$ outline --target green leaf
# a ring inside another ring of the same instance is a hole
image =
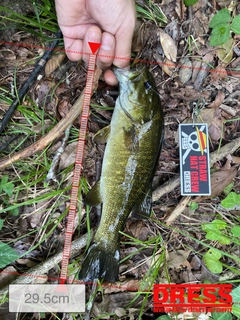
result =
[[[237,15],[233,20],[231,25],[230,26],[231,30],[236,34],[240,34],[240,15]]]
[[[189,206],[191,210],[195,210],[198,209],[198,203],[193,201],[192,200],[189,204]]]
[[[235,236],[239,236],[240,238],[240,226],[235,226],[231,229],[231,233]]]
[[[226,198],[221,201],[221,205],[225,208],[232,208],[237,205],[240,205],[240,194],[236,194],[235,192],[230,192]]]
[[[205,256],[209,257],[210,259],[218,261],[216,260],[219,260],[222,256],[222,255],[220,251],[215,249],[210,249],[206,252]]]
[[[10,263],[18,259],[19,257],[19,256],[15,250],[14,250],[8,245],[2,242],[0,242],[0,268],[3,268]]]
[[[222,256],[222,255],[219,251],[214,249],[210,249],[204,254],[203,259],[203,260],[207,267],[212,273],[216,274],[221,273],[223,269],[222,264],[219,260]]]
[[[235,302],[240,302],[240,284],[239,286],[232,290],[233,291],[229,294],[232,296],[232,301]]]
[[[221,262],[217,261],[218,260],[213,260],[207,257],[203,256],[203,260],[205,264],[209,271],[215,274],[217,274],[222,273],[223,269]]]
[[[10,196],[12,195],[13,187],[14,189],[14,184],[10,182],[8,182],[8,176],[6,175],[5,174],[2,178],[1,182],[0,183],[0,193],[2,190]]]
[[[236,317],[240,318],[240,303],[239,305],[240,301],[240,286],[236,287],[238,288],[233,289],[231,293],[230,294],[232,297],[233,301],[232,312]],[[237,304],[234,304],[235,303]]]
[[[225,187],[223,191],[225,195],[228,195],[230,193],[234,186],[234,184],[232,181],[230,184]],[[234,40],[232,38],[229,40]],[[229,63],[231,61],[230,59]],[[228,52],[230,51],[229,49]]]
[[[229,22],[231,17],[229,12],[228,9],[224,8],[222,9],[221,9],[218,13],[214,15],[210,22],[209,27],[212,28],[216,27],[217,25]]]
[[[230,37],[230,26],[223,23],[221,24],[219,24],[213,28],[210,38],[210,46],[217,46],[222,44],[226,42]]]
[[[210,240],[217,241],[221,244],[226,245],[231,243],[231,239],[225,236],[219,232],[213,231],[208,231],[206,235],[206,239]]]
[[[238,305],[233,305],[232,307],[232,311],[231,311],[233,315],[234,315],[238,318],[236,319],[240,319],[240,306]]]
[[[218,49],[217,53],[218,57],[223,63],[228,64],[231,62],[233,55],[234,39],[230,37],[226,42],[218,47]],[[223,191],[224,191],[225,195],[229,194],[232,189],[231,187],[235,186],[234,185],[234,183],[230,183]]]
[[[191,6],[195,4],[195,2],[196,4],[198,0],[184,0],[184,5],[187,6]]]
[[[226,312],[222,313],[218,312],[212,312],[212,318],[215,320],[232,320],[232,316],[230,312]]]
[[[0,231],[2,229],[4,221],[4,219],[0,219]]]
[[[217,241],[222,244],[229,244],[231,243],[231,239],[226,236],[222,233],[221,234],[221,230],[225,230],[227,226],[227,224],[226,222],[221,220],[215,219],[210,223],[206,223],[201,226],[203,230],[204,231],[208,234],[206,234],[206,239]]]
[[[2,186],[3,190],[7,193],[7,195],[11,196],[13,192],[14,184],[10,182],[8,182],[8,183]]]
[[[202,230],[206,232],[212,231],[215,230],[223,230],[227,227],[227,223],[226,222],[221,220],[216,219],[214,220],[210,223],[205,223],[201,225]]]
[[[159,317],[155,320],[171,320],[171,319],[168,315],[164,315]]]
[[[9,176],[5,175],[2,177],[1,184],[2,185],[3,185],[7,183],[8,181],[8,177]]]
[[[11,214],[14,216],[18,216],[19,212],[19,208],[15,208],[11,210]]]

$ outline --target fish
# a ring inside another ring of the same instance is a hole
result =
[[[120,255],[120,233],[124,228],[127,219],[130,214],[146,218],[150,216],[152,205],[152,182],[158,162],[164,134],[164,118],[160,99],[153,76],[147,68],[141,64],[137,64],[132,70],[117,69],[113,70],[119,82],[120,92],[115,105],[110,125],[102,129],[95,135],[94,140],[101,143],[107,143],[104,154],[100,179],[89,192],[86,196],[85,203],[91,206],[95,206],[102,203],[102,210],[100,222],[86,255],[79,273],[79,279],[85,282],[100,280],[114,282],[118,279]]]

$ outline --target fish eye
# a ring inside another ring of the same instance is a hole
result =
[[[147,91],[151,89],[152,88],[150,83],[148,82],[150,81],[145,81],[144,84],[145,88]]]

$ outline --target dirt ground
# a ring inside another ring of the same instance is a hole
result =
[[[168,21],[160,26],[156,22],[145,19],[139,19],[133,42],[133,57],[147,64],[155,79],[164,112],[165,126],[164,142],[154,180],[153,213],[150,220],[128,219],[121,241],[121,260],[130,255],[129,259],[123,261],[120,267],[119,281],[115,285],[101,288],[96,297],[92,312],[92,319],[156,319],[162,315],[152,311],[152,283],[202,283],[231,282],[235,288],[239,281],[239,241],[224,244],[208,239],[201,226],[216,219],[225,221],[228,227],[239,224],[239,206],[227,211],[221,207],[221,201],[226,197],[225,188],[231,184],[230,190],[238,194],[240,190],[239,168],[240,158],[239,140],[240,128],[240,36],[232,34],[232,45],[224,49],[227,54],[219,53],[219,48],[210,46],[209,41],[211,30],[209,26],[210,20],[218,10],[227,7],[233,16],[240,14],[240,5],[235,1],[200,0],[192,7],[185,7],[180,0],[164,0],[155,4],[160,6]],[[71,62],[59,51],[57,57],[51,59],[26,95],[5,131],[0,134],[0,212],[3,225],[0,231],[0,241],[9,244],[19,254],[19,258],[0,269],[7,274],[6,279],[0,278],[0,290],[16,278],[15,272],[30,274],[32,269],[49,260],[58,252],[62,252],[66,227],[71,185],[79,127],[79,117],[74,121],[57,170],[57,182],[46,183],[46,177],[55,154],[65,137],[61,131],[52,142],[35,153],[34,144],[54,128],[70,111],[85,87],[87,67],[81,62]],[[0,120],[6,113],[16,92],[29,77],[45,47],[40,38],[17,27],[1,30],[0,37]],[[181,195],[179,180],[180,167],[178,133],[179,123],[193,123],[193,113],[196,121],[208,123],[209,147],[211,157],[211,196],[189,197]],[[99,179],[104,151],[104,145],[98,145],[92,142],[93,135],[110,122],[119,87],[108,86],[101,77],[91,103],[91,114],[89,119],[81,185],[82,196]],[[82,204],[80,195],[77,216],[74,223],[73,241],[82,237],[89,229],[98,226],[100,211],[92,207],[90,211]],[[221,272],[215,273],[209,270],[202,257],[209,249],[208,244],[230,255],[223,255],[220,260],[223,267]],[[20,313],[17,319],[81,319],[81,315],[60,314],[56,316],[49,314],[26,314]],[[72,281],[76,276],[85,251],[83,247],[75,252],[70,261],[69,274]],[[45,274],[51,284],[58,282],[61,259],[44,272],[39,269],[40,275]],[[12,165],[6,165],[6,159],[22,150],[28,150],[29,154]],[[179,319],[213,319],[210,314],[200,318],[200,312],[189,315],[179,314]],[[10,314],[4,309],[0,313],[1,320],[17,318],[15,313]],[[5,190],[2,183],[13,182],[12,193]],[[26,13],[21,7],[17,12],[23,14],[34,15],[29,6]],[[4,15],[0,25],[6,27],[10,23]],[[231,149],[224,150],[232,142]],[[135,293],[142,292],[150,292],[144,295]],[[46,32],[49,36],[54,37],[53,33]],[[231,267],[238,271],[231,273]],[[149,276],[149,271],[157,273]]]

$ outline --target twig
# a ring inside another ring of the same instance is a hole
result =
[[[58,184],[59,182],[57,178],[57,169],[62,153],[63,153],[66,146],[67,142],[68,141],[71,127],[71,124],[65,131],[65,135],[62,141],[62,143],[60,147],[56,152],[46,178],[46,182],[48,182],[52,181],[57,183]]]
[[[180,202],[177,206],[172,212],[165,222],[166,222],[167,225],[169,225],[174,221],[176,220],[178,216],[182,213],[188,204],[191,199],[191,196],[185,196],[187,197],[183,197]]]
[[[240,146],[240,137],[223,146],[219,151],[217,150],[211,153],[210,156],[210,167],[212,167],[214,163],[215,163],[225,157],[229,154],[231,154],[237,150]]]
[[[162,196],[173,191],[174,189],[180,185],[180,178],[178,177],[176,177],[166,182],[161,186],[159,187],[155,190],[154,191],[152,196],[152,200],[155,201],[159,200]]]
[[[50,46],[46,50],[43,56],[40,58],[31,74],[19,91],[15,100],[14,100],[4,116],[1,122],[0,123],[0,133],[3,131],[10,120],[14,112],[18,106],[21,102],[24,96],[35,82],[40,72],[50,57],[54,49],[58,43],[59,39],[62,35],[61,31],[59,30],[56,35],[57,40],[56,38],[55,40],[51,42]]]
[[[58,124],[47,134],[36,142],[27,148],[10,156],[4,157],[0,162],[0,170],[10,165],[19,160],[27,158],[43,149],[61,135],[63,131],[65,131],[67,127],[73,123],[76,118],[81,114],[84,97],[84,90],[71,109],[64,118],[60,120]],[[98,82],[102,72],[97,66],[94,73],[93,93],[95,91],[98,85]]]

